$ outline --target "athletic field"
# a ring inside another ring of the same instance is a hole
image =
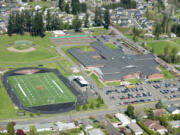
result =
[[[41,73],[26,75],[9,76],[8,79],[9,82],[13,90],[21,103],[26,107],[42,106],[43,105],[54,104],[61,103],[74,102],[76,99],[75,95],[68,89],[65,85],[54,73],[50,72],[46,73]]]

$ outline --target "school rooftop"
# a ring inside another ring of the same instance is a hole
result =
[[[103,81],[109,81],[120,80],[124,79],[125,76],[130,75],[136,73],[138,73],[145,77],[156,74],[160,74],[159,70],[157,70],[158,64],[155,60],[153,55],[152,54],[138,55],[126,55],[121,48],[116,50],[110,48],[106,46],[101,42],[94,42],[90,44],[92,45],[91,46],[94,50],[95,51],[84,52],[79,48],[75,47],[68,49],[68,52],[80,62],[84,67],[89,68],[94,68],[96,72]]]

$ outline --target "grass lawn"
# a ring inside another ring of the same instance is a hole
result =
[[[165,79],[175,78],[176,76],[170,72],[166,70],[166,69],[161,66],[160,67],[161,73],[163,74]]]
[[[180,12],[179,12],[175,14],[175,17],[180,19]]]
[[[105,84],[108,86],[117,86],[121,84],[120,80],[119,82],[109,82]]]
[[[28,75],[24,75],[12,76],[8,77],[8,80],[17,96],[19,100],[24,106],[29,107],[39,106],[44,105],[60,103],[74,102],[76,99],[76,98],[73,94],[65,85],[54,73],[50,72],[48,73],[41,73]]]
[[[112,43],[105,43],[105,47],[106,46],[110,48],[115,50],[119,49],[117,46]]]
[[[0,100],[1,98],[0,106],[1,110],[0,108],[0,119],[4,119],[11,118],[16,116],[16,111],[11,100],[8,95],[7,92],[3,86],[1,82],[0,84],[1,88],[0,89]]]
[[[174,128],[173,130],[173,134],[179,134],[180,132],[180,128]]]
[[[44,60],[58,56],[59,54],[57,53],[55,48],[50,48],[53,46],[54,46],[52,42],[48,38],[50,34],[45,34],[47,35],[43,38],[39,37],[33,37],[27,34],[23,35],[16,35],[9,37],[10,36],[0,35],[0,63],[9,63],[26,62],[32,62]],[[15,41],[19,41],[20,40],[25,40],[32,41],[35,46],[33,47],[37,50],[31,52],[23,53],[11,52],[7,50],[8,46],[14,44]]]
[[[178,37],[173,40],[173,41],[180,45],[180,37]]]
[[[114,114],[107,114],[106,117],[107,118],[113,123],[118,123],[119,121],[115,116]]]
[[[164,49],[167,45],[169,47],[169,51],[170,51],[174,48],[176,48],[179,52],[180,50],[180,45],[178,45],[171,41],[155,41],[151,42],[147,42],[147,49],[150,50],[153,48],[154,48],[154,53],[157,54],[163,54],[164,53]]]
[[[138,83],[140,83],[140,80],[136,79],[130,79],[125,81],[127,81],[127,82],[135,84]]]
[[[91,77],[92,80],[95,81],[98,87],[99,88],[103,88],[104,86],[99,80],[99,78],[94,74],[92,74]]]
[[[96,28],[88,30],[91,31],[91,35],[94,36],[104,35],[108,35],[109,33],[109,31],[103,28]]]

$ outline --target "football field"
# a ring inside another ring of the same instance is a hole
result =
[[[26,75],[22,75],[10,76],[8,77],[8,81],[16,95],[20,102],[26,107],[30,107],[46,105],[53,104],[61,103],[74,102],[76,99],[76,97],[65,85],[54,73],[50,72],[46,73],[41,73]]]

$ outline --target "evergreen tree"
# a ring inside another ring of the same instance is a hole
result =
[[[91,102],[90,107],[92,109],[94,109],[94,104],[95,103]]]
[[[134,118],[134,107],[132,105],[128,105],[126,112],[126,113],[130,118]]]
[[[62,11],[66,10],[65,9],[65,4],[64,0],[59,0],[58,5],[59,9]]]
[[[88,109],[87,104],[83,104],[83,105],[82,109],[85,110],[87,110]]]
[[[163,105],[160,99],[157,104],[154,106],[158,109],[162,109],[163,107]]]
[[[80,9],[80,4],[79,0],[71,0],[71,4],[72,14],[78,14]]]
[[[25,29],[24,27],[25,31],[30,32],[32,27],[32,15],[33,17],[32,13],[33,15],[32,11],[26,10],[24,12],[24,23]]]
[[[80,105],[79,102],[76,106],[76,111],[80,111]]]
[[[84,27],[87,28],[89,27],[89,14],[87,12],[86,15],[84,23]]]
[[[59,30],[60,26],[60,20],[58,16],[57,15],[53,15],[52,24],[52,30]]]
[[[107,30],[109,28],[110,22],[110,18],[109,9],[107,7],[106,10],[104,14],[104,19],[105,25],[104,26]]]
[[[6,129],[8,134],[9,135],[15,135],[15,132],[14,127],[12,122],[8,122]]]
[[[66,3],[65,10],[65,11],[68,15],[70,12],[70,8],[69,3]]]
[[[149,119],[154,120],[155,119],[153,110],[151,108],[148,115],[148,117]]]
[[[46,29],[47,31],[51,31],[52,27],[52,23],[51,25],[52,20],[52,16],[50,12],[50,10],[47,11],[46,20]]]
[[[59,21],[59,29],[62,30],[65,28],[63,22],[61,18]]]
[[[13,19],[12,21],[13,17],[12,19],[13,16],[10,14],[8,22],[7,32],[10,37],[13,33]]]
[[[97,7],[96,8],[95,12],[95,16],[94,20],[95,26],[101,26],[102,24],[102,18],[101,9]]]
[[[155,26],[154,34],[156,37],[156,39],[159,39],[159,35],[161,34],[161,25],[158,23],[156,23]]]
[[[100,104],[99,101],[96,105],[97,108],[100,108]]]
[[[80,32],[81,30],[81,22],[78,18],[78,16],[76,16],[73,20],[72,24],[75,32]]]

